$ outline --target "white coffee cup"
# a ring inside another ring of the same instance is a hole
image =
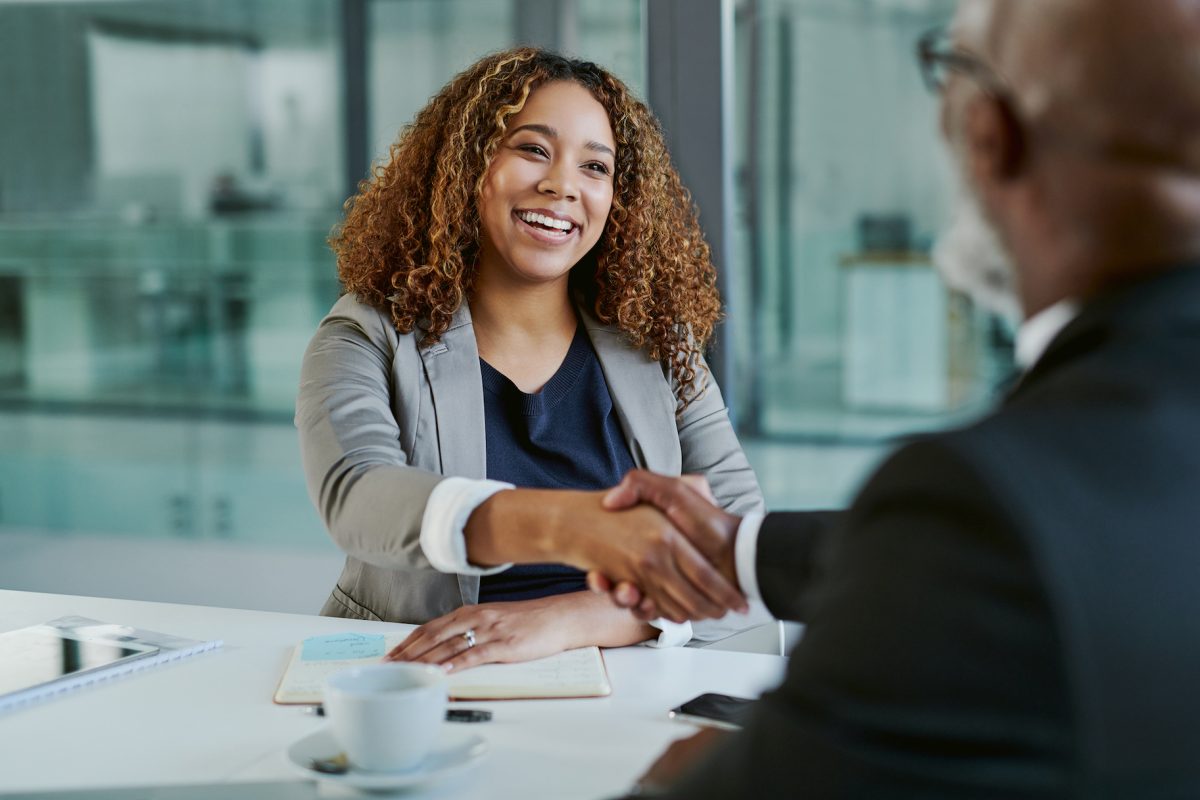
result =
[[[414,768],[427,755],[443,724],[447,705],[447,685],[445,673],[436,666],[406,663],[386,663],[339,670],[328,678],[324,698],[324,707],[336,739],[354,768],[371,771],[400,771]]]

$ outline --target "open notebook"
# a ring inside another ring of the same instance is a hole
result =
[[[594,646],[567,651],[535,661],[512,664],[490,664],[469,669],[449,676],[449,692],[451,700],[489,700],[599,697],[612,693],[600,649]],[[387,652],[403,640],[407,633],[393,635],[346,633],[307,638],[296,647],[274,695],[277,704],[314,704],[322,702],[324,684],[329,675],[343,668],[379,662]]]

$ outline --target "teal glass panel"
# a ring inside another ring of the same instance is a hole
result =
[[[366,40],[349,42],[367,52],[366,118],[348,121],[347,74],[341,0],[152,0],[43,3],[0,3],[0,75],[18,77],[0,81],[0,532],[59,533],[296,548],[337,555],[306,493],[292,416],[303,348],[341,290],[326,238],[340,216],[350,183],[346,154],[360,144],[376,159],[420,106],[453,74],[487,52],[529,40],[606,64],[641,91],[645,74],[641,0],[370,0],[366,5]],[[365,143],[348,141],[348,131],[362,131]]]
[[[1012,327],[944,288],[931,265],[930,246],[949,219],[955,198],[953,168],[940,138],[938,100],[924,87],[915,60],[916,41],[925,30],[948,21],[956,5],[952,0],[740,0],[735,9],[734,115],[737,222],[732,233],[738,267],[733,284],[736,381],[733,392],[745,435],[809,445],[886,448],[896,437],[966,421],[987,407],[1012,368]],[[862,476],[855,472],[828,489],[825,502],[842,502]]]

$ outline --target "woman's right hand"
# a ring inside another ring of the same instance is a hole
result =
[[[564,562],[585,570],[600,572],[613,581],[634,584],[654,605],[659,615],[676,622],[723,617],[729,610],[744,610],[747,604],[741,593],[659,509],[644,504],[621,510],[607,510],[602,503],[606,492],[518,490],[500,492],[479,506],[471,516],[465,528],[469,560],[476,564]]]

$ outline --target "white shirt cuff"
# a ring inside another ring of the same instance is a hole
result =
[[[449,477],[440,482],[431,493],[423,516],[420,537],[420,545],[426,557],[434,568],[440,572],[482,576],[499,573],[509,568],[512,564],[488,568],[480,568],[468,563],[464,529],[469,517],[476,508],[499,491],[516,488],[511,484],[488,480],[477,480],[458,477]]]
[[[660,630],[660,634],[657,640],[644,642],[645,646],[659,648],[684,646],[693,639],[693,629],[692,622],[676,623],[664,618],[651,620],[648,624]]]
[[[735,570],[742,593],[750,603],[763,601],[757,579],[756,559],[757,555],[757,541],[761,525],[766,515],[761,514],[746,514],[739,526],[735,546]]]

